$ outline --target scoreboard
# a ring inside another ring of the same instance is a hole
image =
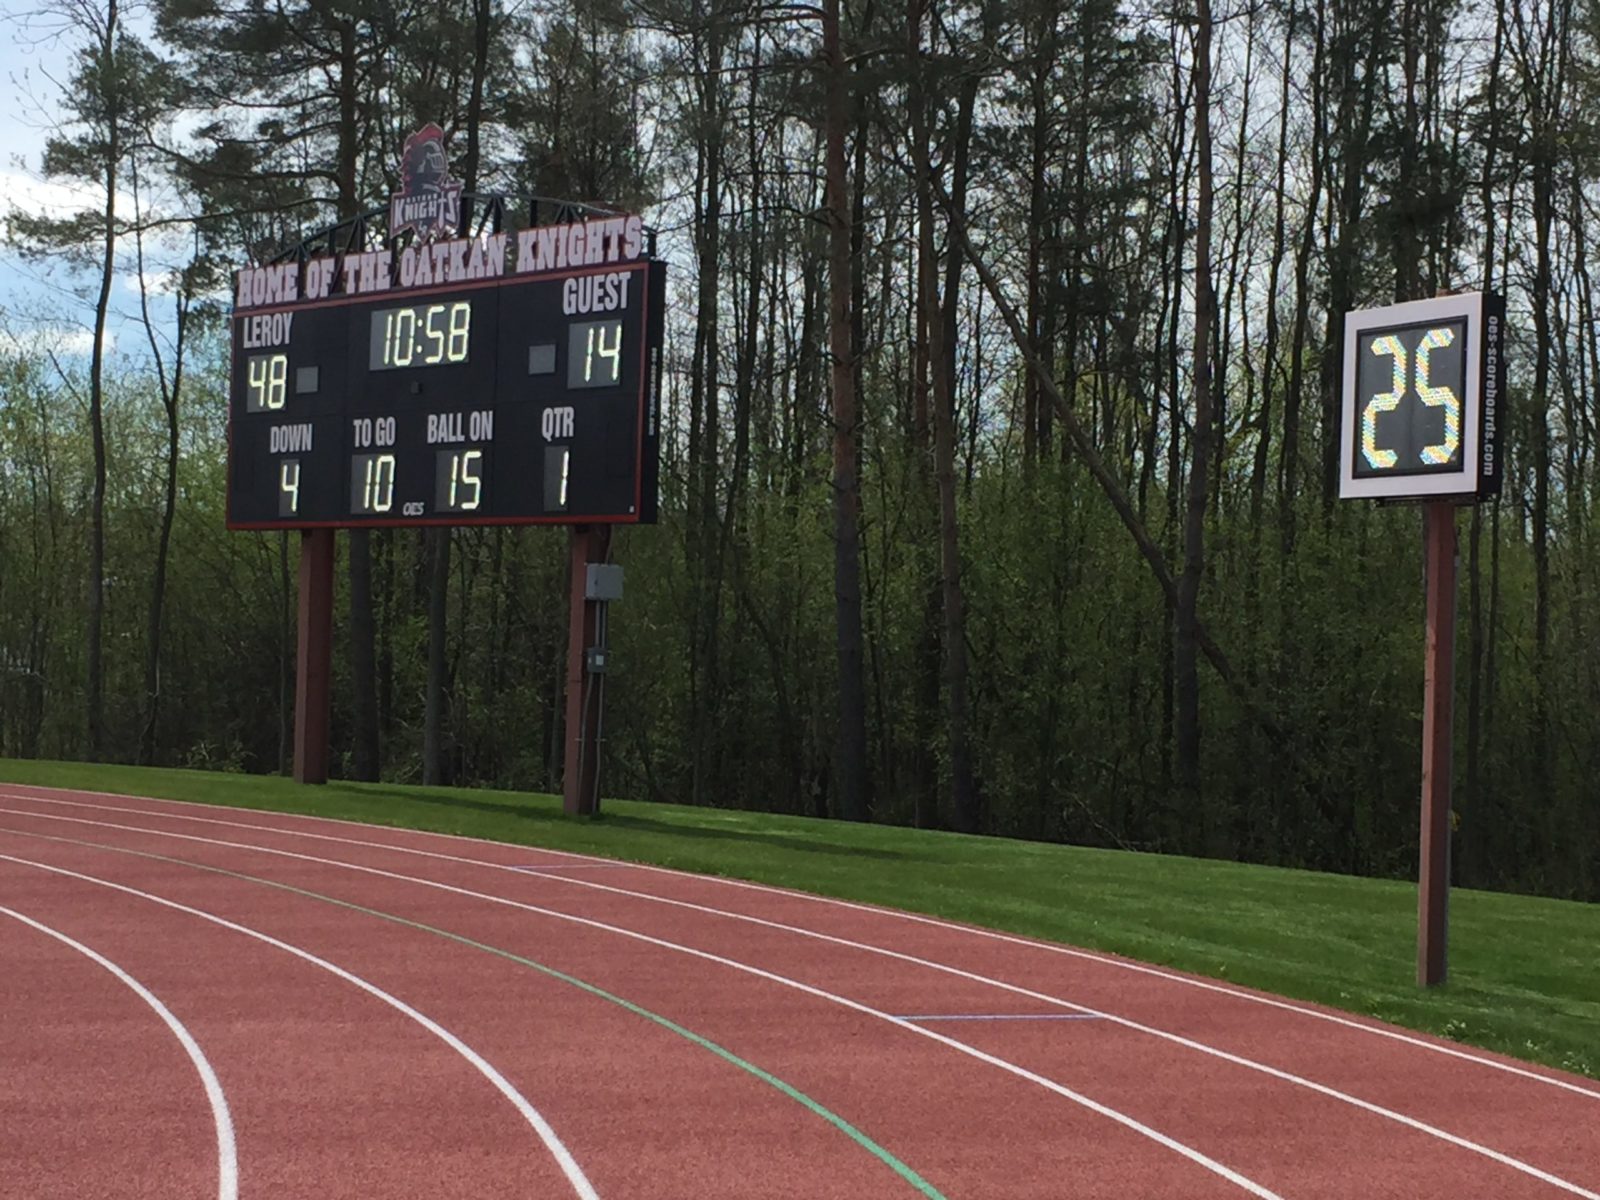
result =
[[[1497,494],[1503,472],[1501,438],[1505,422],[1504,300],[1495,294],[1479,292],[1420,300],[1346,314],[1341,415],[1341,498],[1480,499]]]
[[[620,253],[630,242],[606,226],[618,221],[584,223],[516,234],[517,257],[507,270],[507,234],[241,271],[232,323],[228,525],[235,529],[451,524],[653,522],[656,518],[665,264]]]

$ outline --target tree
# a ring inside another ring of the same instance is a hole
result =
[[[1203,574],[1208,478],[1212,448],[1212,330],[1216,312],[1211,260],[1213,205],[1213,150],[1211,129],[1213,28],[1210,0],[1195,0],[1193,57],[1195,129],[1198,185],[1194,240],[1194,347],[1192,373],[1194,416],[1190,439],[1191,455],[1183,536],[1183,569],[1177,585],[1176,607],[1175,683],[1178,783],[1198,809],[1201,782],[1198,665],[1198,597]]]
[[[94,760],[107,751],[104,709],[104,626],[107,462],[104,414],[104,368],[112,287],[117,273],[118,238],[123,229],[117,210],[124,169],[176,100],[176,82],[165,64],[125,29],[119,0],[108,0],[103,4],[65,2],[51,12],[63,22],[65,35],[77,40],[73,69],[60,98],[67,124],[47,142],[41,166],[45,177],[86,183],[99,198],[99,206],[60,218],[11,209],[11,236],[34,256],[65,252],[97,271],[88,390],[89,412],[94,458],[93,491],[87,588],[86,703],[87,753]]]

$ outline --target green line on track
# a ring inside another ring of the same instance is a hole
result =
[[[903,1161],[839,1115],[776,1076],[726,1048],[664,1016],[584,980],[515,953],[454,932],[285,883],[175,857],[51,835],[8,831],[39,839],[114,852],[196,869],[285,891],[421,931],[427,932],[517,963],[607,1001],[663,1027],[754,1076],[817,1115],[883,1162],[920,1194],[933,1200],[948,1200],[944,1195]]]

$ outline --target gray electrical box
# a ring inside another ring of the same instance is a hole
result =
[[[623,569],[620,565],[608,564],[588,564],[585,583],[585,598],[589,600],[604,601],[620,600],[623,595]]]

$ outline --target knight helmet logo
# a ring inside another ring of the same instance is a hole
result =
[[[391,196],[389,230],[390,238],[397,237],[407,229],[414,230],[419,241],[454,234],[460,221],[460,201],[463,189],[462,182],[449,177],[442,129],[436,123],[429,123],[405,140],[400,166],[401,191]]]

